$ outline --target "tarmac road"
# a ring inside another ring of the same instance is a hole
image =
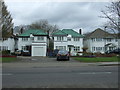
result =
[[[17,63],[9,63],[3,64],[2,83],[3,88],[42,88],[117,88],[118,86],[118,66],[99,66],[92,64],[86,64],[75,61],[67,61],[57,62],[53,60],[52,63],[43,61],[44,62],[30,62],[26,63],[21,62]]]

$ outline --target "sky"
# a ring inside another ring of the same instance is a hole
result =
[[[13,1],[8,0],[4,0],[8,8],[7,8],[10,12],[12,16],[13,20],[14,26],[25,25],[29,25],[34,22],[38,21],[42,19],[44,19],[48,20],[49,23],[53,25],[57,25],[59,28],[60,29],[74,29],[75,31],[79,31],[79,29],[82,29],[83,34],[84,33],[92,31],[98,28],[103,28],[104,23],[108,20],[98,17],[102,15],[103,15],[101,11],[101,10],[105,10],[106,8],[105,6],[109,5],[110,3],[109,1],[103,2],[95,2],[85,1],[87,2],[79,1],[81,2],[77,1],[73,2],[69,1],[63,2],[65,1],[60,2],[46,1],[32,0],[28,1],[30,0],[24,1],[26,0],[15,0],[17,1],[13,0]]]

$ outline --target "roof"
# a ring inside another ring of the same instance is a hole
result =
[[[80,34],[72,29],[64,29],[61,31],[67,34],[72,36],[73,37],[82,37],[84,36]]]
[[[65,36],[70,35],[73,37],[82,37],[84,36],[78,33],[72,29],[62,29],[64,30],[60,30],[52,34],[54,36],[62,36],[67,35]]]
[[[47,35],[47,33],[46,33],[42,30],[35,29],[31,29],[24,32],[25,33],[18,35],[21,36],[30,36],[30,34],[37,35]]]
[[[61,30],[58,31],[53,33],[52,35],[55,36],[60,36],[58,35],[62,36],[66,36],[68,35]]]
[[[86,34],[85,35],[85,39],[90,38],[114,38],[116,36],[114,35],[113,35],[99,28],[94,31],[90,33]]]

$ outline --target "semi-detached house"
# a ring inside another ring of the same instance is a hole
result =
[[[52,34],[52,35],[54,42],[54,49],[60,49],[58,50],[62,49],[65,50],[70,51],[71,55],[76,55],[78,51],[79,52],[82,52],[83,44],[83,35],[81,35],[81,30],[79,31],[80,33],[77,32],[72,29],[62,29],[64,30],[59,30],[56,32]]]
[[[47,37],[48,37],[47,33],[46,33],[42,30],[34,30],[30,29],[32,30],[27,30],[27,31],[23,33],[18,36],[18,43],[17,41],[18,45],[18,50],[29,50],[31,52],[31,56],[46,56],[47,46],[47,41],[48,43]]]

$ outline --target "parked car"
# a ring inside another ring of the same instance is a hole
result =
[[[22,54],[22,50],[16,50],[15,52],[15,56],[16,55],[18,56]]]
[[[20,56],[21,55],[26,56],[30,56],[30,52],[27,50],[17,50],[16,52],[15,50],[15,55]]]
[[[64,50],[59,50],[57,54],[57,61],[62,60],[69,60],[70,56],[68,51]]]
[[[112,50],[111,50],[104,52],[107,54],[111,54],[112,53],[116,54],[120,54],[120,48]]]
[[[31,55],[29,51],[27,50],[23,50],[22,53],[23,56],[30,56]]]

